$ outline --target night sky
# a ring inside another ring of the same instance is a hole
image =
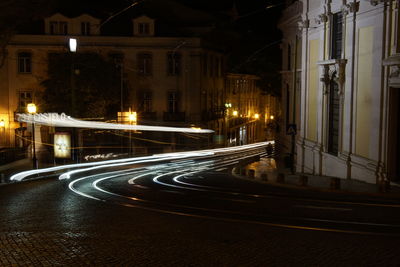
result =
[[[264,81],[265,90],[278,92],[281,51],[279,47],[281,40],[281,34],[277,26],[284,5],[282,0],[144,0],[140,4],[113,18],[102,27],[102,35],[129,35],[131,31],[131,18],[143,14],[157,17],[159,28],[164,31],[174,32],[174,26],[181,25],[189,26],[193,25],[198,26],[202,24],[213,27],[214,31],[206,36],[199,36],[223,45],[228,59],[228,71],[233,72],[255,74],[259,75]],[[77,16],[83,13],[88,13],[99,18],[104,21],[111,16],[116,14],[133,3],[133,0],[68,0],[14,0],[9,8],[6,4],[0,4],[3,10],[0,14],[0,32],[5,28],[14,24],[24,24],[29,26],[31,31],[37,24],[36,29],[43,29],[42,25],[34,23],[34,20],[43,22],[42,18],[56,12],[60,12],[71,17]],[[182,32],[176,31],[176,36],[184,36]],[[24,33],[25,29],[18,32]]]

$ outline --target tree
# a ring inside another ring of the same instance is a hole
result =
[[[45,88],[43,99],[46,112],[64,112],[79,117],[115,117],[119,109],[120,93],[120,74],[114,62],[105,60],[101,55],[94,53],[79,53],[75,54],[69,53],[55,53],[49,55],[48,74],[48,79],[41,83]],[[75,103],[72,102],[73,95],[75,95],[74,99]]]

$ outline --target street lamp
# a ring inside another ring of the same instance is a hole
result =
[[[32,139],[31,143],[32,143],[33,154],[32,158],[33,166],[34,169],[37,169],[37,162],[35,146],[35,129],[34,118],[32,118]],[[33,103],[29,103],[27,106],[27,111],[32,115],[34,115],[36,113],[37,109],[36,105]]]
[[[259,119],[260,115],[257,113],[255,114],[254,115],[254,119]]]
[[[70,38],[69,40],[69,44],[68,42],[70,52],[76,52],[77,50],[77,45],[78,47],[77,41],[78,40],[74,38]]]
[[[130,112],[129,115],[129,119],[130,125],[136,125],[137,123],[137,112]],[[132,139],[131,135],[132,131],[131,129],[129,132],[129,157],[132,153]]]
[[[235,118],[236,117],[238,116],[238,111],[236,110],[234,110],[232,114]]]

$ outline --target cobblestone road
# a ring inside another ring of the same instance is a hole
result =
[[[399,239],[394,237],[372,236],[276,228],[271,226],[164,214],[133,208],[118,206],[83,198],[70,192],[65,184],[52,180],[42,180],[4,186],[0,186],[0,266],[7,266],[399,266],[400,260]]]

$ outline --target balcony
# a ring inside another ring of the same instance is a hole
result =
[[[163,120],[165,121],[174,122],[184,122],[185,120],[185,112],[164,112],[163,116]]]

